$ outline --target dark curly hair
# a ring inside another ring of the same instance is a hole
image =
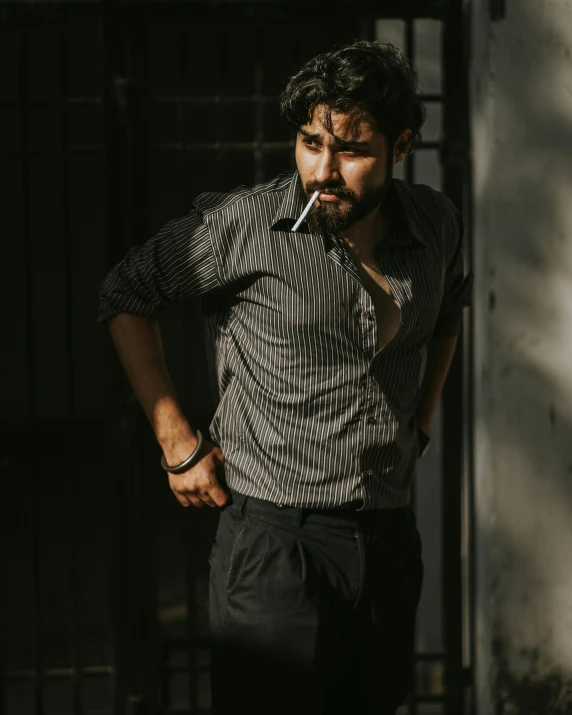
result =
[[[410,150],[414,149],[421,140],[421,129],[426,117],[426,109],[421,99],[416,69],[400,49],[389,42],[358,40],[339,49],[318,55],[307,62],[289,80],[279,98],[280,113],[288,125],[295,130],[308,122],[317,105],[326,106],[326,128],[332,132],[331,111],[346,113],[365,110],[371,119],[374,129],[385,135],[391,147],[403,131],[410,128],[412,135]]]

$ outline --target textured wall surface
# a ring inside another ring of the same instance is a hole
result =
[[[479,713],[485,715],[572,714],[572,21],[572,4],[564,0],[507,0],[505,17],[491,22],[485,0],[473,2],[472,119],[475,208],[474,240],[477,277],[475,298],[476,490],[478,565],[477,574],[477,684]]]

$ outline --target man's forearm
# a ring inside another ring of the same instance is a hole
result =
[[[452,361],[458,339],[455,335],[454,337],[433,337],[428,344],[426,368],[420,391],[420,396],[416,413],[418,427],[426,434],[430,434],[432,420],[437,407],[438,401]]]
[[[167,456],[174,451],[175,444],[192,442],[196,437],[182,412],[171,380],[166,367],[159,325],[155,320],[125,313],[120,313],[109,320],[110,333],[121,363],[136,396],[150,422],[157,439]]]

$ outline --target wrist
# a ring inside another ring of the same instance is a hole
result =
[[[198,434],[188,425],[172,431],[158,439],[159,444],[164,455],[169,464],[175,464],[183,460],[194,451],[198,443]]]
[[[204,439],[202,433],[197,429],[197,442],[193,450],[182,459],[179,459],[174,463],[167,458],[164,452],[161,458],[161,465],[164,470],[173,474],[181,474],[187,471],[201,459],[201,455]]]

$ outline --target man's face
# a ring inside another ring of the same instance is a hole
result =
[[[373,130],[368,116],[358,113],[348,114],[332,111],[332,134],[324,126],[325,108],[320,104],[315,110],[308,124],[300,127],[297,137],[295,154],[297,167],[304,192],[309,199],[316,190],[322,190],[307,218],[312,230],[338,234],[369,214],[381,204],[392,179],[393,157],[387,146],[386,136]]]

